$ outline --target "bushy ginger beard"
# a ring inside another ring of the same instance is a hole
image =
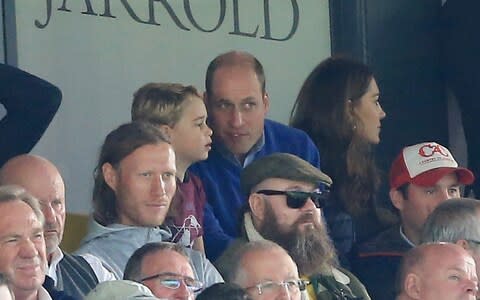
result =
[[[265,210],[264,221],[258,231],[264,238],[275,242],[284,248],[289,254],[297,265],[300,274],[308,276],[328,269],[332,266],[337,265],[337,258],[333,244],[327,233],[326,227],[323,221],[316,218],[312,212],[307,212],[301,215],[295,223],[287,230],[280,230],[281,226],[278,222],[270,203],[265,201]],[[305,222],[310,222],[314,225],[304,225]]]

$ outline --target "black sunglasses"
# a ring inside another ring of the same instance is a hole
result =
[[[296,209],[303,207],[310,198],[318,209],[326,206],[328,201],[329,195],[329,190],[308,192],[302,191],[289,191],[267,190],[260,190],[255,193],[266,195],[286,195],[286,202],[287,206],[291,208]]]

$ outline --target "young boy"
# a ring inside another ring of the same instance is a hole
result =
[[[206,200],[205,193],[200,179],[186,170],[189,166],[197,161],[207,159],[211,144],[212,131],[206,123],[207,113],[203,100],[195,87],[172,83],[148,83],[135,92],[131,111],[132,121],[142,120],[155,124],[169,137],[176,154],[177,182],[177,191],[170,207],[168,216],[165,223],[172,231],[172,241],[191,246],[197,250],[204,251],[202,235],[203,217],[203,211]]]

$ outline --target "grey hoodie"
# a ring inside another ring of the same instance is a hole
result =
[[[123,273],[127,262],[133,252],[145,244],[151,242],[155,242],[168,241],[171,236],[170,230],[159,226],[155,227],[148,227],[130,226],[119,224],[112,224],[107,226],[103,226],[91,219],[89,226],[89,231],[86,237],[84,238],[80,247],[75,253],[78,254],[91,254],[99,258],[106,269],[112,272],[118,280],[123,279]],[[186,248],[186,252],[189,257],[197,280],[203,282],[206,287],[218,282],[224,282],[220,274],[206,257],[204,254],[198,251]]]

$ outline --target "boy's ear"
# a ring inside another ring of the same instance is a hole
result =
[[[172,128],[170,126],[166,125],[160,125],[159,127],[160,131],[170,139],[172,136]]]

